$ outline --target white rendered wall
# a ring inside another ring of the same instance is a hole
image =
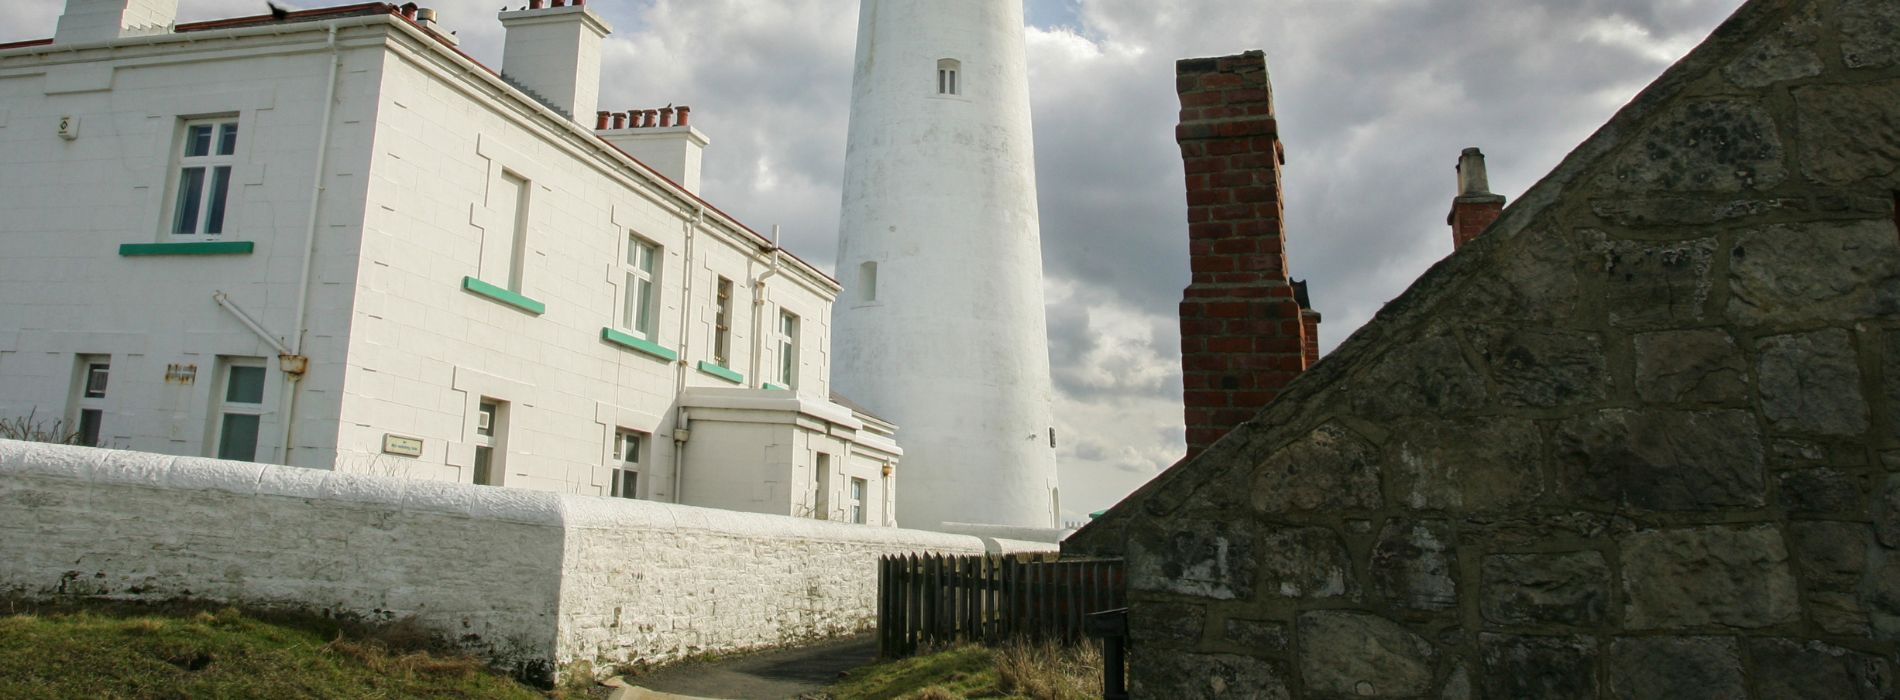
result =
[[[330,611],[386,620],[411,617],[506,666],[540,668],[573,662],[665,661],[690,654],[775,645],[868,628],[875,620],[875,562],[880,555],[923,552],[962,554],[1053,551],[1045,545],[640,502],[0,440],[0,537],[0,594],[40,598],[82,595],[153,601],[182,597]]]
[[[755,281],[773,268],[762,241],[724,222],[697,202],[640,179],[607,147],[544,110],[508,96],[480,71],[392,16],[338,19],[339,69],[303,352],[311,361],[298,395],[291,465],[427,479],[469,482],[477,404],[483,395],[511,402],[505,485],[594,495],[609,493],[612,431],[618,426],[649,433],[645,497],[671,499],[673,409],[680,386],[738,386],[697,368],[711,356],[713,283],[719,275],[734,281],[731,365],[752,388],[776,379],[778,345],[767,341],[782,308],[800,315],[798,394],[822,398],[828,394],[831,281],[786,256],[761,295]],[[0,420],[28,415],[73,421],[77,356],[109,356],[112,368],[101,437],[107,446],[178,455],[210,455],[219,357],[255,358],[269,367],[257,458],[275,459],[289,384],[275,366],[278,351],[211,300],[220,290],[276,338],[291,344],[330,54],[325,23],[310,22],[161,40],[146,37],[100,61],[51,46],[0,51],[0,238]],[[165,215],[180,124],[189,116],[236,114],[240,130],[225,240],[252,244],[243,255],[126,257],[119,245],[169,242]],[[505,167],[533,183],[523,293],[548,307],[538,316],[462,290],[463,276],[480,276],[481,226],[494,226],[488,194]],[[657,342],[681,358],[672,362],[601,341],[601,328],[618,325],[624,297],[620,267],[629,230],[663,246]],[[383,454],[386,434],[422,440],[419,459]],[[63,140],[52,127],[66,115],[78,117],[79,138]],[[196,370],[190,381],[167,376],[173,366]]]
[[[411,617],[506,665],[555,658],[563,550],[561,501],[549,494],[130,452],[0,441],[0,532],[0,593],[23,597],[92,596],[153,601],[186,598],[297,608],[387,621]]]
[[[686,449],[685,491],[688,503],[736,511],[785,515],[850,523],[850,480],[863,479],[866,487],[863,503],[865,526],[895,526],[892,500],[895,476],[883,476],[883,467],[900,463],[893,445],[848,424],[835,423],[790,409],[690,408],[693,436]],[[830,470],[825,478],[818,476],[821,462]]]
[[[1050,447],[1051,401],[1033,151],[1020,0],[862,0],[837,272],[842,287],[835,324],[838,390],[898,425],[904,450],[904,485],[897,496],[900,525],[929,528],[947,520],[1045,528],[1057,523],[1055,451]],[[939,95],[937,70],[941,59],[960,61],[959,95]],[[877,265],[875,299],[866,298],[865,263]]]
[[[52,47],[18,49],[0,58],[0,226],[0,418],[49,417],[72,423],[76,356],[105,355],[112,364],[101,439],[108,446],[171,454],[206,455],[215,415],[219,357],[253,358],[268,366],[257,457],[276,460],[284,417],[285,375],[276,368],[277,350],[212,301],[219,290],[276,338],[289,344],[295,334],[297,295],[331,55],[320,26],[306,32],[246,38],[243,53],[216,50],[220,43],[124,48],[101,60]],[[305,342],[312,365],[302,381],[290,463],[326,467],[334,461],[339,404],[364,206],[365,180],[381,60],[380,44],[358,44],[345,33],[330,131]],[[187,117],[234,115],[240,126],[223,240],[252,243],[254,251],[240,255],[127,257],[119,246],[170,242],[168,210],[176,168],[173,159]],[[63,140],[53,127],[63,115],[78,119],[78,138]]]
[[[339,449],[350,469],[465,482],[472,480],[478,402],[485,397],[509,403],[503,485],[580,494],[610,494],[615,427],[648,433],[641,495],[654,500],[673,501],[674,427],[678,387],[762,387],[779,357],[773,327],[782,308],[801,316],[800,394],[821,396],[826,389],[829,283],[785,260],[762,297],[754,281],[771,270],[771,258],[751,235],[699,217],[698,203],[670,195],[598,160],[608,146],[575,141],[517,102],[488,98],[482,85],[459,78],[451,58],[406,35],[389,53],[381,89],[361,261],[362,299],[355,312]],[[483,228],[510,226],[494,214],[503,171],[529,181],[531,189],[521,294],[546,305],[544,313],[532,314],[461,289],[464,276],[482,276]],[[626,295],[623,268],[629,232],[660,245],[657,344],[680,354],[673,362],[602,341],[602,328],[621,326]],[[743,379],[739,384],[701,370],[699,363],[712,360],[717,278],[733,283],[729,368]],[[379,456],[383,435],[389,431],[424,440],[424,456],[415,460]]]

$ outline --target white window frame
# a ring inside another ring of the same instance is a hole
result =
[[[778,382],[789,389],[798,389],[799,349],[799,336],[801,332],[801,319],[797,314],[781,307],[779,317],[778,337],[779,341],[779,361]]]
[[[868,491],[868,480],[854,477],[849,480],[849,491],[848,495],[849,511],[849,522],[857,524],[866,524],[866,502]]]
[[[475,449],[475,458],[470,467],[470,483],[475,485],[504,486],[509,402],[483,395],[478,399],[471,434]],[[484,453],[487,457],[486,463],[487,478],[483,480],[481,472]]]
[[[661,277],[665,249],[659,244],[629,231],[625,251],[621,258],[624,286],[622,298],[621,328],[634,336],[650,342],[659,342],[658,321],[660,315]]]
[[[68,417],[69,435],[75,436],[80,444],[88,446],[98,446],[102,444],[104,435],[103,425],[106,409],[106,399],[110,381],[111,355],[81,354],[76,357],[73,407]],[[91,435],[86,435],[87,413],[94,414]],[[96,391],[93,380],[96,376],[100,381]]]
[[[833,461],[831,454],[816,451],[813,461],[813,518],[820,520],[831,520]]]
[[[217,380],[214,384],[212,394],[213,409],[210,413],[211,422],[206,452],[211,457],[222,459],[240,459],[240,461],[257,461],[257,452],[261,447],[264,425],[263,417],[270,398],[270,373],[268,365],[263,358],[251,357],[219,356]],[[223,444],[226,428],[226,417],[236,415],[257,417],[257,429],[251,449],[252,457],[246,460],[224,454]],[[235,372],[239,368],[262,370],[257,403],[234,401],[229,398]]]
[[[612,481],[610,485],[610,495],[617,498],[634,499],[644,498],[640,491],[650,487],[643,469],[651,439],[648,433],[622,427],[615,429],[612,448],[613,457]],[[633,493],[628,493],[625,487],[625,478],[630,475],[634,478]],[[635,442],[629,446],[629,439]]]
[[[712,350],[713,364],[723,368],[731,369],[731,339],[732,333],[735,287],[732,280],[723,276],[717,276],[715,287],[715,315],[713,327]]]
[[[963,93],[959,84],[960,72],[960,60],[946,58],[938,60],[937,71],[937,94],[941,96],[959,96]]]
[[[237,148],[242,132],[237,114],[195,118],[181,120],[166,192],[166,201],[163,221],[167,242],[213,241],[226,239],[232,230],[234,197],[232,192],[237,162]],[[185,226],[182,207],[187,171],[201,169],[200,191],[190,204],[196,209],[191,226]],[[199,127],[209,127],[208,150],[204,155],[189,155],[194,144],[193,131]],[[221,195],[223,207],[216,231],[211,231],[211,208]],[[229,144],[226,149],[227,127]]]

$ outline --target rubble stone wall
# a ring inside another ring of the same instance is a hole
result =
[[[1885,0],[1753,0],[1475,239],[1437,267],[1251,421],[1163,476],[1064,543],[1066,552],[1123,553],[1129,562],[1134,693],[1151,698],[1892,698],[1900,685],[1900,240],[1894,198],[1900,187],[1900,4]]]

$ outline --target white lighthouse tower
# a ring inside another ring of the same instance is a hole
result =
[[[861,0],[837,272],[844,289],[834,312],[834,384],[840,392],[895,421],[905,452],[897,499],[900,525],[930,529],[951,522],[1046,528],[1060,525],[1035,173],[1025,53],[1023,0]]]

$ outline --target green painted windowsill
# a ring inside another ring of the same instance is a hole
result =
[[[545,314],[545,304],[525,296],[482,281],[474,277],[464,277],[462,286],[465,290],[490,299],[512,306],[535,315]]]
[[[609,328],[603,327],[601,331],[601,340],[620,346],[669,362],[677,360],[678,356],[676,352],[658,344]]]
[[[211,241],[205,242],[123,244],[119,247],[119,255],[127,257],[158,256],[203,256],[226,255],[248,255],[254,252],[254,241]]]
[[[764,382],[762,388],[768,390],[789,391],[792,389],[786,386],[770,382]]]
[[[742,375],[729,369],[707,361],[700,361],[697,366],[700,371],[736,384],[743,384],[744,380]]]

